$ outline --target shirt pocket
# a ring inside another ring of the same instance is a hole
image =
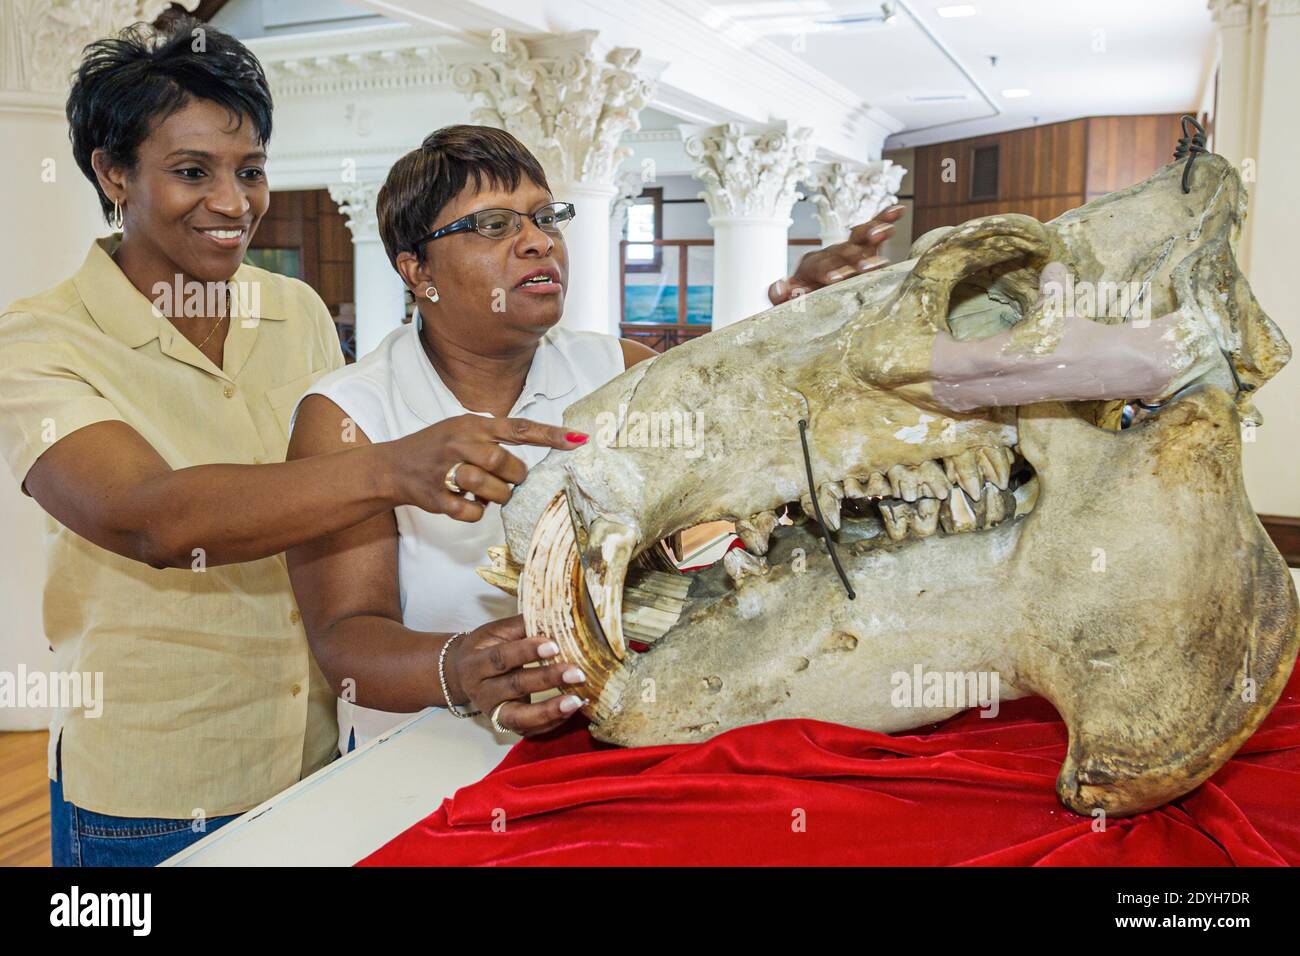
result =
[[[266,399],[286,440],[289,436],[292,415],[298,401],[304,394],[326,370],[322,369],[308,374],[266,391]]]

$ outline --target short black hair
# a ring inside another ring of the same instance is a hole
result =
[[[394,164],[377,196],[376,207],[379,232],[387,254],[395,268],[399,252],[413,252],[423,262],[423,250],[415,245],[425,235],[444,207],[472,180],[476,191],[488,184],[513,191],[525,177],[544,189],[550,190],[540,163],[522,143],[507,131],[492,127],[469,125],[454,125],[439,129],[427,136],[420,147],[404,155]]]
[[[96,149],[103,149],[115,167],[134,169],[140,144],[149,136],[154,126],[196,99],[212,101],[224,107],[241,122],[246,118],[255,126],[261,146],[269,142],[272,125],[272,98],[263,69],[254,54],[237,39],[191,17],[176,17],[160,30],[139,22],[112,36],[89,44],[75,73],[66,106],[72,150],[78,166],[96,189],[106,220],[115,206],[99,185],[90,157]]]

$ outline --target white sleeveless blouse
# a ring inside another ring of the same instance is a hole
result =
[[[398,532],[398,584],[403,624],[416,631],[449,632],[469,631],[485,622],[517,614],[515,599],[481,580],[474,569],[487,564],[487,548],[505,542],[500,506],[491,502],[479,522],[465,523],[409,505],[395,509]],[[469,413],[440,378],[420,344],[417,320],[390,333],[374,350],[355,363],[321,377],[304,395],[321,394],[337,404],[373,443],[398,439],[447,418]],[[554,327],[541,339],[511,417],[523,417],[549,424],[561,424],[563,410],[625,370],[619,339],[605,334]],[[339,699],[338,704],[339,748],[345,754],[410,717],[367,708]],[[521,445],[507,448],[531,468],[548,453],[549,448]],[[484,717],[476,718],[485,745],[503,750],[517,737],[497,738]]]

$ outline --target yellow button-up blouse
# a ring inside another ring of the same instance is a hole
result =
[[[102,699],[95,707],[58,705],[51,725],[50,776],[61,733],[64,798],[81,808],[113,815],[175,818],[210,817],[248,810],[328,762],[336,747],[335,702],[311,655],[293,596],[283,555],[235,565],[206,567],[198,554],[193,569],[157,569],[101,549],[47,517],[43,614],[52,674],[102,674]],[[245,265],[233,277],[255,317],[231,319],[221,369],[209,361],[133,286],[111,258],[116,239],[96,241],[77,274],[47,292],[13,303],[0,318],[0,449],[18,483],[49,445],[76,430],[103,421],[123,421],[142,435],[174,469],[212,463],[283,462],[294,403],[317,377],[344,364],[334,326],[321,299],[304,283]],[[211,508],[238,508],[238,502],[212,501]]]

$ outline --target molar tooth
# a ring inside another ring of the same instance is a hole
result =
[[[942,506],[940,501],[932,497],[923,497],[915,504],[915,513],[910,522],[910,528],[917,537],[927,537],[933,535],[937,530],[940,512]]]
[[[777,523],[777,518],[774,512],[769,510],[760,512],[736,522],[736,531],[747,551],[757,555],[765,555],[768,551],[770,535]]]
[[[978,500],[983,482],[980,477],[978,463],[973,450],[968,449],[956,455],[944,459],[946,474],[952,484],[959,485],[970,500]]]
[[[872,472],[868,480],[866,487],[868,496],[875,498],[885,498],[892,496],[892,491],[889,483],[881,472]]]
[[[887,475],[890,483],[892,497],[901,498],[908,502],[914,502],[919,497],[916,476],[911,469],[903,465],[895,465],[888,469]]]
[[[977,459],[980,476],[984,481],[995,484],[999,489],[1005,489],[1009,486],[1010,474],[1010,464],[1003,454],[1000,446],[983,446],[977,450]]]
[[[951,484],[941,464],[934,460],[928,460],[916,468],[918,481],[925,496],[936,499],[946,499],[951,488]]]
[[[843,488],[845,496],[850,499],[860,499],[869,497],[865,487],[859,479],[852,477],[846,477],[843,481]]]
[[[966,495],[961,487],[955,487],[941,506],[940,515],[940,522],[945,532],[949,534],[961,533],[974,530],[978,527],[975,511]]]
[[[879,502],[879,509],[886,532],[891,540],[898,541],[907,537],[910,522],[915,513],[912,505],[905,502],[893,500]]]
[[[736,584],[740,584],[745,577],[765,575],[769,570],[766,558],[754,555],[743,549],[732,548],[724,554],[723,562],[725,570]]]

